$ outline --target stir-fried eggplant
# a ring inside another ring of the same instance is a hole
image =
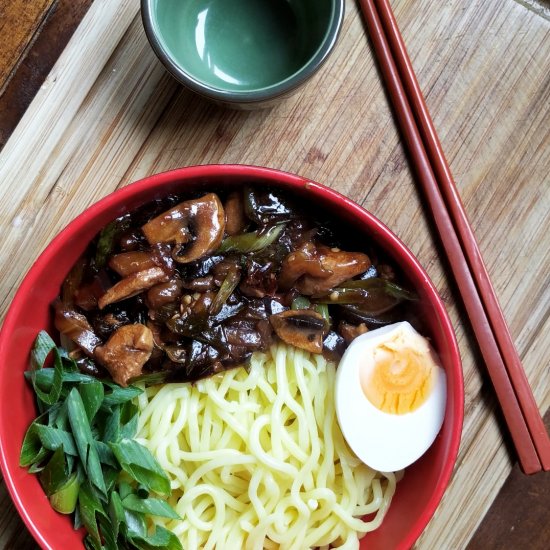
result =
[[[247,187],[226,195],[210,193],[182,200],[172,196],[163,201],[155,201],[110,223],[99,235],[70,273],[55,304],[55,324],[59,331],[81,349],[83,368],[89,369],[89,360],[97,361],[99,374],[108,372],[115,381],[123,385],[136,378],[157,382],[171,380],[194,380],[246,362],[254,351],[267,349],[276,338],[311,352],[339,356],[352,339],[373,327],[390,323],[406,302],[415,299],[414,295],[400,286],[394,267],[371,260],[372,256],[361,250],[346,250],[345,241],[295,206],[295,202],[280,191]]]

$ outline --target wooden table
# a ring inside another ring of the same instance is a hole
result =
[[[138,0],[35,0],[4,0],[0,5],[0,147],[5,144],[0,155],[0,313],[2,318],[23,275],[46,244],[72,218],[104,195],[145,175],[185,165],[212,163],[249,163],[281,168],[330,185],[366,207],[397,233],[420,259],[445,301],[455,327],[463,358],[466,399],[462,444],[453,479],[435,515],[418,542],[417,549],[548,549],[550,538],[550,474],[525,477],[518,470],[480,355],[419,193],[390,110],[356,4],[348,0],[344,26],[337,48],[319,74],[298,93],[271,110],[245,112],[229,111],[205,102],[178,85],[164,70],[150,50],[141,25]],[[502,305],[541,411],[550,407],[549,347],[550,261],[550,6],[546,0],[393,0],[395,12]],[[0,490],[0,546],[4,548],[35,548],[2,486]]]

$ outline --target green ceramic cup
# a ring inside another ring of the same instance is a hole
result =
[[[343,20],[344,0],[141,0],[142,18],[147,36],[156,54],[173,76],[184,85],[207,98],[235,107],[268,106],[275,100],[292,92],[316,72],[326,59],[334,46]]]

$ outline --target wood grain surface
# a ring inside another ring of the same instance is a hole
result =
[[[467,545],[466,550],[515,550],[519,549],[534,550],[547,550],[550,539],[550,475],[525,476],[516,464],[478,529]],[[545,424],[548,431],[550,427],[550,410],[545,417]]]
[[[16,69],[25,49],[29,47],[37,30],[46,16],[54,0],[37,0],[30,2],[21,0],[0,3],[0,35],[2,39],[0,43],[0,94],[12,73]]]
[[[394,230],[420,260],[443,297],[455,327],[463,360],[466,396],[464,430],[460,452],[453,479],[435,515],[416,545],[418,549],[465,548],[511,471],[514,461],[480,355],[408,164],[355,2],[347,0],[344,27],[336,50],[318,74],[296,94],[269,111],[231,111],[212,105],[179,86],[168,76],[149,48],[140,22],[138,0],[95,1],[0,155],[0,312],[2,319],[18,284],[40,251],[63,226],[89,205],[115,189],[149,174],[185,165],[235,162],[270,166],[297,173],[330,186],[356,200]],[[394,0],[393,5],[419,79],[507,319],[541,411],[550,407],[549,347],[550,273],[550,124],[550,22],[541,13],[513,0],[447,0]],[[0,545],[24,548],[30,544],[3,490],[0,501],[7,511],[0,518]]]
[[[34,3],[27,0],[0,0],[0,52],[6,51],[8,46],[14,42],[14,36],[19,37],[19,56],[0,55],[0,75],[4,75],[0,80],[0,151],[5,144],[63,50],[71,36],[91,4],[93,0],[55,0],[51,2],[40,2]],[[35,10],[42,6],[42,14],[36,12],[34,18],[18,16],[23,4],[27,10]],[[11,14],[10,18],[2,17],[3,12]]]

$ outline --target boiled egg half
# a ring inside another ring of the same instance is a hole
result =
[[[354,339],[344,354],[337,369],[335,389],[335,401],[338,421],[345,439],[358,458],[373,469],[386,472],[400,470],[416,461],[431,446],[442,426],[446,402],[446,377],[437,357],[426,338],[422,336],[407,322],[401,322],[367,332]]]

